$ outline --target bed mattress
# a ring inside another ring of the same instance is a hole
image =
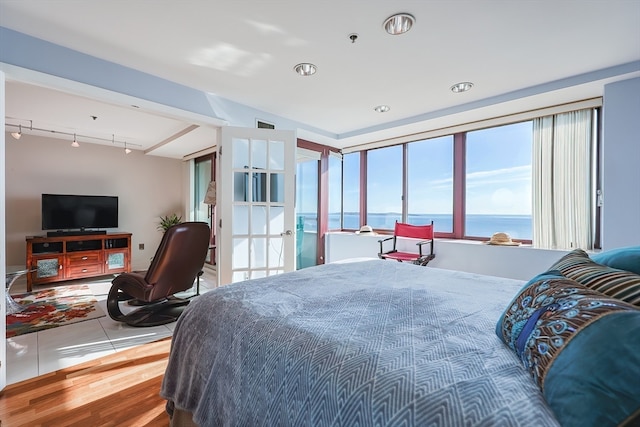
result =
[[[200,426],[495,426],[557,426],[557,422],[538,389],[515,355],[499,340],[494,331],[497,319],[525,282],[382,260],[370,260],[313,267],[286,274],[227,285],[201,295],[190,304],[177,323],[161,395],[168,400],[168,409],[188,412]]]

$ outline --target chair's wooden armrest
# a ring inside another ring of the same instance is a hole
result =
[[[432,241],[432,239],[427,240],[421,241],[416,243],[416,245],[420,246],[424,244],[431,243]]]
[[[386,238],[378,240],[380,248],[379,255],[383,253],[384,253],[383,243],[385,242],[393,239],[393,236],[391,236]]]

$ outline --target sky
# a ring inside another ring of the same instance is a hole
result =
[[[466,210],[468,214],[531,215],[532,203],[531,198],[532,122],[515,124],[475,131],[467,133],[466,171]],[[410,213],[447,214],[452,213],[453,193],[453,136],[446,136],[409,144],[408,179],[409,183],[408,202]],[[368,151],[368,211],[374,213],[401,212],[402,170],[402,146],[395,146]],[[359,177],[359,153],[345,155],[345,212],[358,212],[359,198],[357,185]],[[316,193],[317,188],[311,178],[299,177],[298,208],[298,212],[315,212],[317,198],[304,196]],[[339,187],[340,161],[334,161],[330,164],[330,212],[339,211],[339,191],[333,192],[331,188]]]

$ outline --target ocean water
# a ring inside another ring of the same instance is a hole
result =
[[[515,239],[532,240],[532,217],[528,215],[466,215],[466,236],[475,237],[489,237],[497,232],[505,232]],[[440,232],[451,233],[453,228],[453,215],[431,214],[433,215],[409,215],[409,223],[416,224],[428,224],[433,219],[435,231]],[[369,225],[376,229],[393,229],[396,220],[400,220],[402,215],[395,213],[375,213],[369,215]],[[317,231],[317,215],[309,213],[302,213],[297,216],[304,219],[304,231]],[[359,215],[355,213],[344,213],[344,229],[359,229]],[[329,214],[329,230],[340,229],[340,214]]]

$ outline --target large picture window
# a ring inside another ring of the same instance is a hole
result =
[[[532,173],[532,140],[533,136],[532,121],[519,123],[469,132],[466,135],[466,187],[465,236],[485,237],[497,232],[505,232],[515,239],[532,240],[532,195],[531,191]]]
[[[434,230],[439,232],[448,233],[453,233],[453,136],[442,137],[415,142],[407,144],[407,222],[416,225],[428,224],[432,219],[434,222]]]
[[[369,151],[367,155],[367,224],[376,229],[393,229],[395,222],[402,220],[402,207],[403,187],[402,183],[403,163],[402,145],[398,145]]]
[[[598,247],[599,243],[591,236],[598,236],[598,208],[594,203],[596,156],[598,107],[588,106],[551,116],[538,116],[528,113],[521,121],[473,130],[465,129],[453,134],[415,141],[404,140],[396,145],[377,147],[344,155],[343,172],[343,229],[354,230],[367,223],[380,232],[393,230],[395,221],[419,224],[434,221],[436,236],[487,241],[495,232],[507,232],[513,240],[547,248]],[[580,164],[582,179],[586,184],[578,190],[565,170],[573,170]],[[571,214],[559,213],[558,207],[572,206]],[[556,161],[552,167],[547,161],[550,155]],[[548,187],[550,176],[554,179],[553,187]],[[558,201],[558,195],[561,188],[564,194]],[[364,173],[360,170],[363,165],[367,168]]]
[[[343,183],[342,194],[343,220],[342,229],[358,230],[360,226],[360,160],[361,154],[358,152],[343,155]],[[330,228],[334,221],[341,220],[338,218],[330,217]]]

